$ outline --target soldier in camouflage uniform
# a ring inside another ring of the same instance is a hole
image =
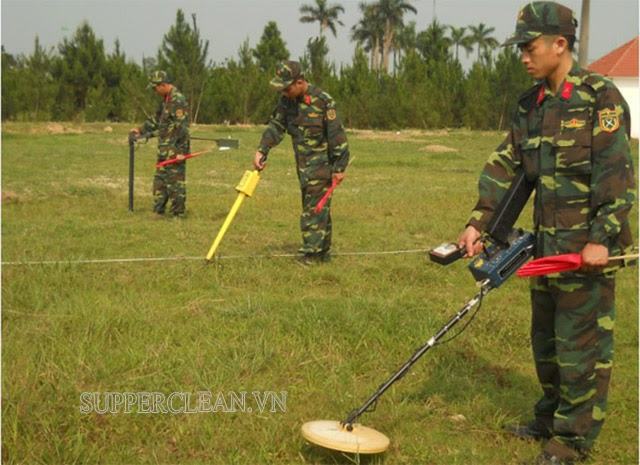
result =
[[[613,346],[615,267],[609,265],[608,258],[628,251],[633,244],[627,216],[635,200],[634,175],[629,144],[630,118],[629,108],[615,85],[604,77],[579,68],[571,57],[577,23],[571,10],[554,2],[532,2],[519,12],[515,35],[504,44],[517,44],[522,51],[522,63],[538,82],[521,96],[506,139],[489,158],[479,179],[479,199],[459,242],[466,247],[469,257],[477,253],[482,245],[477,241],[514,176],[514,170],[523,169],[529,179],[535,182],[534,223],[537,240],[536,257],[580,252],[584,265],[579,271],[531,279],[532,318],[531,339],[537,374],[543,393],[534,409],[535,419],[526,425],[513,425],[506,428],[520,437],[545,441],[544,449],[532,464],[571,464],[586,457],[603,424],[612,364]]]
[[[154,89],[162,98],[154,118],[146,120],[140,128],[136,128],[131,131],[136,134],[144,133],[158,136],[158,162],[175,158],[182,160],[185,154],[189,153],[190,146],[189,127],[189,112],[186,99],[170,81],[166,72],[162,71],[156,71],[149,76],[149,87]],[[164,215],[167,202],[171,199],[170,211],[174,217],[181,217],[185,214],[186,192],[185,180],[186,176],[186,161],[170,164],[156,169],[153,184],[154,203],[153,211],[160,215]]]
[[[316,261],[328,261],[330,257],[332,223],[330,213],[330,199],[318,214],[314,212],[316,205],[333,182],[339,183],[343,180],[349,159],[349,151],[344,128],[337,114],[334,100],[329,95],[305,80],[299,62],[287,61],[278,65],[275,78],[271,82],[271,86],[282,94],[264,132],[254,159],[254,166],[260,170],[264,168],[266,157],[272,148],[281,142],[286,132],[291,135],[302,196],[302,212],[300,222],[303,244],[299,250],[305,263]]]

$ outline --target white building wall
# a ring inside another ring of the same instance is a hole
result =
[[[610,77],[616,85],[627,102],[630,108],[631,114],[631,136],[634,138],[640,138],[640,96],[639,81],[637,77]]]

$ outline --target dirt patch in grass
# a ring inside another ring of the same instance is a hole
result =
[[[2,191],[1,198],[1,200],[3,204],[16,203],[20,201],[21,199],[20,197],[16,192],[12,191]]]
[[[99,177],[94,177],[83,180],[77,185],[84,187],[96,187],[115,190],[123,190],[127,185],[127,180],[124,178],[115,178],[104,176],[97,176]]]
[[[50,123],[46,125],[44,132],[51,134],[82,134],[85,132],[77,127],[73,127],[68,125],[66,126],[62,124],[58,123]],[[31,132],[42,132],[38,129],[34,128]]]
[[[442,145],[434,144],[430,144],[418,149],[419,151],[433,153],[442,153],[457,152],[458,150],[454,148]]]
[[[400,141],[414,141],[435,136],[443,137],[448,135],[448,130],[434,130],[430,131],[424,130],[413,130],[391,131],[358,130],[349,130],[349,133],[355,135],[357,138],[365,140],[377,140]]]

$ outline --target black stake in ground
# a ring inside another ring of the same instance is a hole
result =
[[[134,170],[135,148],[135,143],[136,139],[134,134],[130,134],[129,139],[129,174],[128,197],[128,210],[132,212],[134,208]]]
[[[135,161],[135,145],[138,140],[144,139],[145,143],[153,135],[146,133],[144,134],[130,133],[128,138],[129,146],[129,174],[128,197],[128,210],[133,212],[134,208],[134,179],[135,173],[134,169]]]

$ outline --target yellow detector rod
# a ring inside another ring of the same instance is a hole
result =
[[[248,171],[247,169],[235,189],[238,193],[238,196],[235,201],[213,243],[206,257],[206,261],[211,261],[222,239],[238,211],[242,203],[246,197],[251,197],[253,194],[260,179],[260,172],[256,170]]]

